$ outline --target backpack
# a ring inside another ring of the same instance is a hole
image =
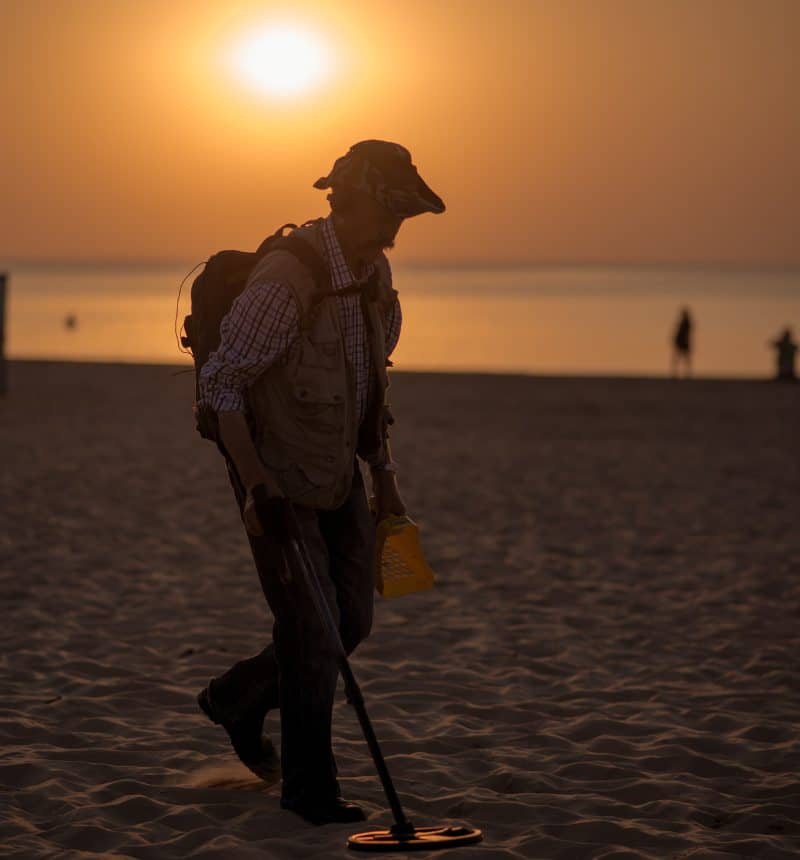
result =
[[[238,295],[243,291],[256,264],[267,254],[276,250],[288,251],[309,269],[320,294],[328,294],[331,274],[321,256],[306,240],[290,235],[283,235],[286,229],[297,229],[295,224],[285,224],[264,240],[255,252],[223,250],[211,256],[193,282],[191,290],[191,312],[183,321],[184,334],[180,339],[181,345],[191,353],[194,361],[196,402],[200,399],[200,373],[210,354],[218,348],[220,341],[220,325]],[[197,430],[203,438],[217,441],[216,416],[209,414],[211,410],[200,409],[195,406]],[[305,226],[314,222],[306,222]]]

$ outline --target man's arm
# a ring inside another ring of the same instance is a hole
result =
[[[226,453],[232,461],[242,483],[247,491],[251,492],[254,487],[264,483],[270,496],[278,496],[282,493],[275,480],[262,463],[253,440],[244,414],[238,410],[218,413],[218,421],[220,441]]]
[[[259,484],[265,484],[269,495],[280,495],[280,488],[263,465],[251,436],[245,415],[244,392],[258,377],[285,353],[298,334],[298,317],[294,297],[288,288],[278,282],[256,283],[247,288],[235,301],[220,325],[220,346],[209,358],[200,375],[201,402],[208,404],[217,414],[220,442],[248,493],[244,516],[246,526],[251,533],[258,534],[260,529],[252,504],[252,488]]]
[[[246,496],[242,511],[242,517],[246,530],[253,536],[263,535],[263,528],[256,506],[253,491],[256,486],[263,484],[269,497],[282,497],[282,491],[274,478],[264,466],[254,445],[246,419],[242,412],[231,411],[218,414],[218,424],[221,443],[246,489]]]

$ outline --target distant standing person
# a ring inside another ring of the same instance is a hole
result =
[[[795,366],[795,360],[798,349],[798,345],[793,339],[791,328],[787,327],[779,338],[771,342],[771,346],[776,350],[776,380],[783,381],[797,381],[797,376]]]
[[[673,338],[672,375],[676,378],[679,374],[679,368],[683,365],[685,377],[691,376],[692,331],[693,325],[692,319],[688,308],[683,307]]]

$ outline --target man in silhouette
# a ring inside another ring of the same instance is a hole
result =
[[[797,381],[797,376],[795,366],[795,360],[798,349],[798,345],[794,340],[791,328],[785,328],[780,337],[770,343],[776,352],[776,380],[781,381]]]
[[[691,373],[692,365],[691,357],[692,349],[692,331],[693,325],[689,309],[684,307],[681,312],[673,337],[672,370],[673,377],[678,377],[681,366],[683,367],[684,375],[688,377]]]
[[[338,672],[337,661],[304,583],[286,566],[277,537],[261,522],[253,492],[262,486],[270,497],[285,496],[294,501],[304,540],[348,654],[368,635],[372,624],[374,528],[356,455],[369,464],[378,517],[405,513],[387,440],[386,366],[400,335],[401,312],[384,249],[391,248],[404,219],[426,212],[443,213],[445,205],[420,177],[407,150],[395,143],[369,139],[354,145],[314,187],[329,190],[330,214],[291,233],[314,247],[330,275],[329,296],[322,298],[309,270],[286,250],[269,252],[258,264],[220,327],[221,343],[200,372],[200,406],[216,412],[221,443],[266,600],[274,617],[273,642],[253,657],[239,661],[200,692],[198,702],[207,717],[225,728],[238,757],[261,778],[273,780],[278,768],[277,754],[262,732],[266,711],[280,708],[282,793],[280,804],[316,824],[363,820],[363,810],[341,798],[331,746],[331,717]]]

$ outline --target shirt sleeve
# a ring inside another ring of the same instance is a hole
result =
[[[267,369],[283,356],[298,335],[298,317],[295,299],[289,288],[279,282],[257,282],[248,286],[234,301],[229,311],[220,324],[220,345],[209,357],[200,374],[200,402],[211,407],[215,412],[232,411],[244,411],[244,391]]]

